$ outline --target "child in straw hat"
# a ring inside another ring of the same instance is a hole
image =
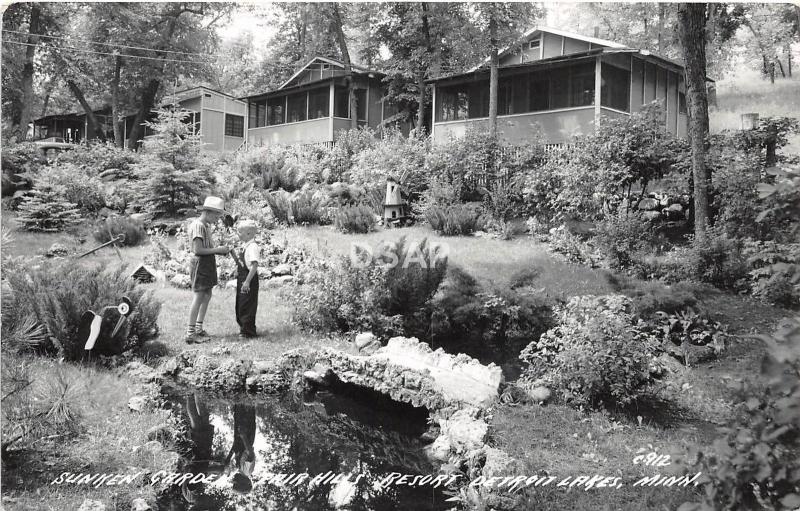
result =
[[[213,288],[218,282],[215,254],[227,255],[230,251],[228,246],[214,247],[211,235],[211,226],[226,214],[223,198],[208,196],[200,208],[201,215],[190,223],[188,233],[191,240],[194,256],[191,263],[191,282],[193,294],[193,300],[190,309],[185,338],[186,343],[200,342],[200,338],[209,336],[203,328],[203,322],[212,294]]]

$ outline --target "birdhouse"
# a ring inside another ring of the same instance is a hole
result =
[[[384,202],[384,219],[387,223],[398,222],[406,218],[406,205],[401,196],[400,184],[392,178],[387,178],[387,185],[386,196]]]
[[[154,269],[147,266],[141,263],[130,275],[132,279],[140,283],[150,283],[156,281],[156,272]]]

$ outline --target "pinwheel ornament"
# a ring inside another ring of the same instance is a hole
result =
[[[108,310],[115,309],[119,312],[120,316],[111,334],[111,338],[116,336],[126,320],[131,314],[134,306],[128,297],[123,296],[121,302],[117,305],[107,306],[103,308],[99,315],[92,310],[88,310],[82,315],[78,331],[79,342],[83,342],[85,351],[89,351],[93,349],[100,333],[104,315]]]

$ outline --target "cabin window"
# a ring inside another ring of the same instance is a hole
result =
[[[684,92],[678,92],[678,110],[680,114],[687,114],[687,107],[686,96]]]
[[[230,114],[225,114],[225,136],[243,137],[244,125],[244,117],[242,116]]]
[[[602,81],[601,90],[601,106],[607,107],[622,111],[628,112],[630,103],[630,72],[609,64],[603,64],[601,68],[601,77]]]
[[[285,107],[286,97],[276,97],[268,100],[266,106],[266,112],[268,125],[276,125],[286,123],[285,114]]]
[[[337,86],[336,85],[334,95],[334,117],[349,118],[349,92],[347,87]]]
[[[645,80],[643,85],[644,97],[644,103],[649,103],[656,99],[657,67],[651,63],[647,63],[645,67]]]
[[[287,109],[287,122],[296,122],[305,121],[307,118],[307,92],[302,92],[288,96]]]
[[[328,117],[329,115],[329,88],[323,88],[314,90],[309,93],[309,119],[314,119]]]
[[[468,85],[463,85],[444,87],[437,89],[437,121],[445,121],[462,120],[467,119],[469,103],[469,98]]]
[[[367,89],[356,89],[355,91],[356,105],[357,121],[366,121],[367,107],[367,98],[366,100],[367,93]]]
[[[502,80],[498,80],[498,115],[508,115],[514,113],[512,104],[513,90],[512,81],[509,79],[504,79]]]
[[[251,129],[257,127],[257,103],[249,103],[248,108],[248,122],[249,124],[248,129]]]
[[[528,49],[539,49],[541,45],[541,40],[539,39],[533,39],[528,42]]]
[[[571,72],[570,86],[571,94],[570,107],[575,107],[586,106],[594,104],[595,82],[595,64],[589,64],[570,68]]]
[[[189,125],[189,131],[191,135],[196,135],[200,134],[201,124],[201,116],[200,112],[195,112],[191,111],[193,112],[188,112],[188,115],[182,120],[185,124]]]
[[[529,111],[540,111],[550,109],[550,83],[548,77],[540,77],[536,75],[530,75],[529,96]]]

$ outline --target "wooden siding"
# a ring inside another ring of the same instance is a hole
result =
[[[300,144],[330,142],[330,119],[326,117],[317,119],[293,123],[263,127],[248,130],[248,145],[254,147],[277,144]]]
[[[223,151],[224,125],[224,117],[223,113],[212,110],[204,109],[201,115],[201,135],[205,150],[219,151]]]
[[[498,134],[513,144],[524,144],[537,139],[540,133],[545,143],[554,144],[564,143],[572,136],[591,133],[593,129],[594,117],[594,106],[590,106],[556,111],[550,111],[504,116],[498,116]],[[445,141],[452,137],[460,137],[464,135],[468,126],[472,126],[477,129],[485,129],[488,123],[488,119],[474,119],[470,120],[436,123],[434,133],[434,143]]]
[[[564,49],[563,54],[566,55],[567,54],[584,52],[590,50],[590,43],[583,41],[566,37],[564,39]]]

